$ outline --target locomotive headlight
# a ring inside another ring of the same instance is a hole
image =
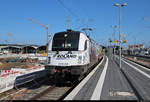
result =
[[[78,56],[78,64],[81,64],[82,62],[82,56]]]

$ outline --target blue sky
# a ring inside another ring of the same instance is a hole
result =
[[[110,25],[119,25],[119,8],[112,5],[115,3],[121,4],[125,2],[129,5],[122,8],[122,33],[126,34],[127,43],[126,45],[138,43],[143,43],[150,46],[150,0],[0,0],[0,43],[7,43],[4,41],[9,39],[9,36],[5,32],[13,32],[13,43],[35,44],[44,45],[46,42],[46,29],[37,24],[34,23],[28,20],[29,17],[45,25],[49,25],[49,30],[50,34],[54,34],[54,33],[66,30],[66,17],[68,15],[70,28],[77,30],[81,30],[81,28],[86,27],[90,27],[95,29],[91,33],[91,37],[95,40],[102,44],[103,43],[108,43],[108,39],[113,37],[113,31]],[[116,28],[116,36],[118,39],[119,33],[118,35],[119,28]],[[145,21],[141,18],[147,17],[149,21]],[[85,23],[87,25],[79,27]]]

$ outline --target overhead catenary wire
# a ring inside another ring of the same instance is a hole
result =
[[[80,21],[81,19],[77,15],[71,11],[71,9],[67,7],[61,0],[57,0],[59,4],[62,5],[63,8],[65,8],[73,17],[76,18],[76,21]],[[68,17],[68,19],[70,18]],[[70,20],[69,20],[70,21]],[[69,22],[68,22],[69,23]],[[69,24],[68,24],[69,25]],[[68,28],[68,27],[67,27]]]
[[[88,23],[93,21],[93,19],[91,20],[92,19],[88,19],[87,22],[82,23],[82,25],[79,25],[81,26],[74,28],[76,29],[80,29],[85,26],[87,26],[88,29]]]
[[[82,30],[82,28],[87,27],[85,28],[89,28],[88,25],[88,23],[93,22],[93,19],[90,18],[90,20],[88,17],[87,21],[83,22],[83,21],[80,17],[79,19],[79,15],[78,17],[74,12],[72,12],[71,8],[67,7],[62,1],[63,0],[57,0],[59,4],[63,6],[75,19],[76,17],[75,23],[77,23],[77,21],[81,23],[77,25],[79,26],[74,27],[74,30]],[[70,20],[68,16],[66,16],[66,26],[68,30],[68,28],[71,29],[71,27],[68,27],[73,25],[69,24]],[[89,35],[90,37],[90,33],[88,30]],[[94,29],[95,29],[95,28],[94,27]]]
[[[76,18],[78,18],[76,14],[75,14],[66,6],[64,4],[61,0],[57,0],[69,13]]]
[[[81,25],[80,25],[74,29],[80,29],[82,27],[87,26],[87,24],[88,24],[90,20],[88,19],[89,20],[85,23],[83,23],[83,19],[82,21],[80,17],[79,19],[79,16],[78,16],[74,13],[71,11],[71,9],[66,6],[61,0],[57,0],[59,4],[63,6],[63,8],[65,8],[75,19],[76,17],[76,22],[79,21],[81,22]],[[67,28],[68,28],[68,27],[67,26]]]

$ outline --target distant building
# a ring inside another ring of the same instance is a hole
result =
[[[144,49],[145,48],[143,44],[138,44],[136,45],[130,45],[129,44],[128,49],[132,50],[139,49]]]
[[[8,51],[10,53],[42,53],[46,52],[46,46],[45,45],[39,46],[41,45],[26,45],[12,44],[0,44],[0,52],[4,52]]]

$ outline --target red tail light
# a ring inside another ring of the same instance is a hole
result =
[[[60,70],[56,70],[56,72],[60,72]]]
[[[66,70],[66,72],[70,72],[70,70]]]

